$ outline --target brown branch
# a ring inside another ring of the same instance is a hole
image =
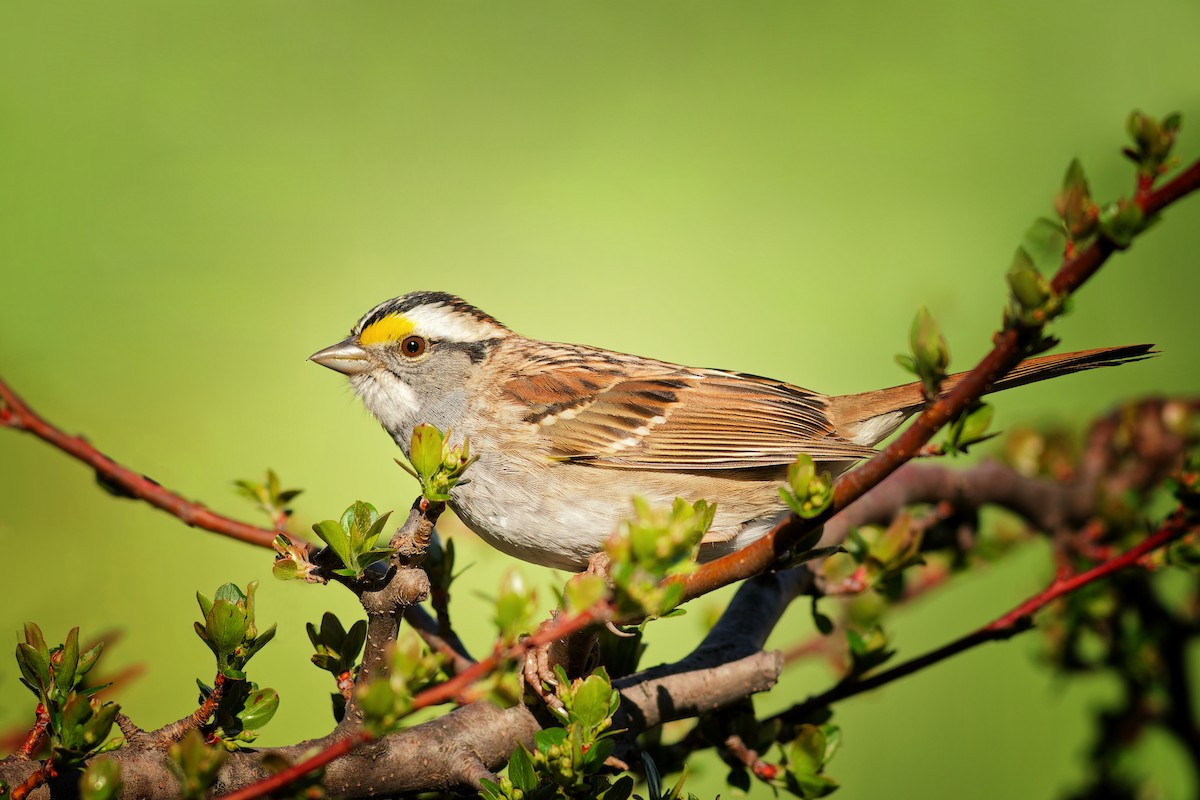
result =
[[[0,425],[29,433],[90,466],[102,485],[120,495],[141,500],[178,518],[191,527],[197,527],[255,545],[270,548],[277,533],[274,529],[257,527],[220,515],[165,488],[152,479],[118,464],[81,437],[68,435],[39,416],[4,382],[0,379]],[[298,538],[289,534],[294,541]]]
[[[47,761],[30,774],[17,786],[12,791],[11,800],[23,800],[33,791],[44,784],[52,775],[52,769],[51,762]]]
[[[559,639],[609,618],[612,612],[611,606],[605,601],[573,615],[563,615],[542,625],[537,632],[506,647],[497,646],[491,655],[450,679],[413,696],[407,713],[411,714],[421,709],[459,698],[476,682],[488,675],[506,661],[520,656],[537,646]],[[346,735],[339,735],[325,745],[321,751],[281,772],[254,782],[224,797],[223,800],[249,800],[267,795],[311,772],[348,754],[359,746],[373,741],[375,737],[369,731],[360,728]],[[346,719],[351,717],[348,709]]]
[[[760,780],[769,783],[775,780],[779,773],[779,766],[762,760],[757,752],[747,746],[740,736],[732,733],[723,743],[725,750],[734,758],[741,763]]]
[[[268,795],[302,778],[309,773],[326,765],[347,754],[360,745],[371,741],[375,738],[368,730],[360,729],[354,733],[338,740],[318,753],[275,774],[252,783],[232,792],[220,796],[219,800],[250,800]]]
[[[49,714],[43,702],[38,702],[35,709],[35,722],[21,746],[14,756],[21,759],[30,760],[46,740],[48,727],[50,720]]]
[[[217,673],[212,690],[196,710],[184,718],[168,724],[148,735],[161,747],[181,741],[188,732],[201,726],[215,713],[224,694],[225,686],[227,680],[224,675]]]
[[[814,712],[843,699],[868,691],[912,674],[983,643],[1007,639],[1033,627],[1033,615],[1048,604],[1082,587],[1136,564],[1148,554],[1191,532],[1200,529],[1200,518],[1180,508],[1168,518],[1156,532],[1125,552],[1089,570],[1070,577],[1057,578],[1043,590],[986,625],[943,646],[884,671],[866,678],[844,680],[828,690],[788,709],[774,717],[785,722],[801,722]]]
[[[937,432],[981,397],[989,387],[1019,364],[1030,345],[1037,341],[1042,326],[1010,324],[995,335],[993,349],[952,389],[929,404],[892,443],[861,466],[841,476],[835,484],[833,503],[824,513],[810,520],[801,520],[793,514],[761,539],[744,548],[702,565],[682,580],[685,599],[692,599],[726,585],[770,569],[801,537],[849,506],[904,464],[919,454]],[[1109,240],[1098,237],[1092,244],[1064,263],[1051,282],[1052,290],[1065,298],[1082,286],[1118,248]],[[1160,187],[1138,199],[1138,204],[1148,218],[1200,187],[1200,160]]]

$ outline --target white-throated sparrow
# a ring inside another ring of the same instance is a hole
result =
[[[471,452],[480,457],[467,474],[470,480],[452,491],[451,507],[467,526],[498,549],[533,563],[568,569],[582,568],[631,509],[631,496],[640,495],[655,503],[669,503],[676,497],[715,501],[716,518],[701,548],[701,559],[716,557],[758,539],[787,513],[778,492],[787,467],[802,451],[836,475],[874,452],[873,447],[924,405],[919,382],[845,396],[826,396],[776,380],[722,370],[693,368],[582,345],[555,343],[525,338],[459,298],[445,293],[415,292],[379,304],[360,319],[346,339],[311,356],[311,360],[347,375],[357,394],[407,455],[413,427],[425,422],[471,440]],[[1087,369],[1141,359],[1151,350],[1147,344],[1045,356],[1022,362],[994,391]]]

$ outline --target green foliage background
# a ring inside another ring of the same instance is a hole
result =
[[[1045,212],[1070,157],[1082,156],[1098,197],[1129,191],[1132,171],[1116,155],[1127,111],[1184,112],[1183,157],[1200,154],[1200,6],[1185,1],[970,4],[950,2],[494,4],[121,2],[4,4],[0,13],[0,373],[42,413],[164,484],[239,517],[252,513],[230,487],[270,466],[306,491],[297,504],[300,531],[362,497],[382,509],[407,507],[416,485],[392,465],[393,448],[337,376],[304,361],[378,301],[418,288],[456,291],[525,334],[770,375],[829,392],[857,391],[907,380],[893,363],[918,304],[928,304],[948,334],[958,369],[985,351],[1005,297],[1003,274],[1028,222]],[[251,677],[282,692],[282,707],[262,743],[281,743],[327,730],[327,675],[308,665],[303,624],[334,607],[348,624],[355,610],[345,594],[270,581],[270,554],[186,528],[162,513],[105,496],[80,466],[29,437],[0,434],[0,535],[6,567],[3,622],[10,646],[21,621],[35,619],[58,641],[70,625],[125,633],[106,659],[109,669],[142,662],[148,671],[117,698],[142,726],[160,725],[191,710],[195,677],[212,678],[207,652],[191,631],[195,590],[260,578],[259,619],[280,622],[281,636],[251,664]],[[1082,773],[1089,709],[1116,689],[1102,680],[1058,685],[1036,670],[1036,636],[979,651],[838,709],[846,744],[831,768],[846,796],[1051,797]],[[1135,394],[1200,390],[1195,318],[1200,210],[1193,198],[1088,287],[1057,331],[1071,348],[1154,340],[1166,355],[1149,363],[1024,389],[1001,400],[996,423],[1081,421]],[[894,628],[902,653],[915,653],[1000,613],[1048,577],[1040,552],[1026,552],[907,610]],[[462,540],[467,562],[454,609],[476,649],[490,639],[484,599],[512,561]],[[700,633],[708,599],[682,619],[657,624],[649,663],[678,657]],[[1190,796],[1181,753],[1151,745],[1145,766],[1173,797]],[[0,666],[0,724],[27,724],[32,710],[11,662]],[[790,670],[762,708],[778,708],[828,684],[820,665]],[[719,792],[724,769],[706,760],[688,784],[705,797]],[[774,637],[780,647],[809,635],[812,625],[798,608]],[[550,602],[549,575],[525,568]]]

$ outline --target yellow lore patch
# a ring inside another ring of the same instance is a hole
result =
[[[393,341],[397,341],[410,334],[414,328],[412,321],[402,314],[392,314],[376,321],[367,326],[359,335],[359,341],[361,345],[370,345]]]

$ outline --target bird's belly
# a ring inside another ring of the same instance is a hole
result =
[[[530,562],[554,568],[577,570],[584,568],[590,556],[603,549],[605,541],[632,512],[631,497],[640,496],[655,504],[669,505],[678,496],[690,501],[705,499],[717,503],[717,511],[709,538],[715,542],[702,548],[701,558],[713,557],[745,545],[765,532],[784,507],[778,496],[781,474],[777,471],[702,473],[633,471],[566,463],[533,470],[510,470],[501,465],[487,465],[482,460],[468,471],[469,482],[454,490],[451,506],[467,527],[500,551]]]

